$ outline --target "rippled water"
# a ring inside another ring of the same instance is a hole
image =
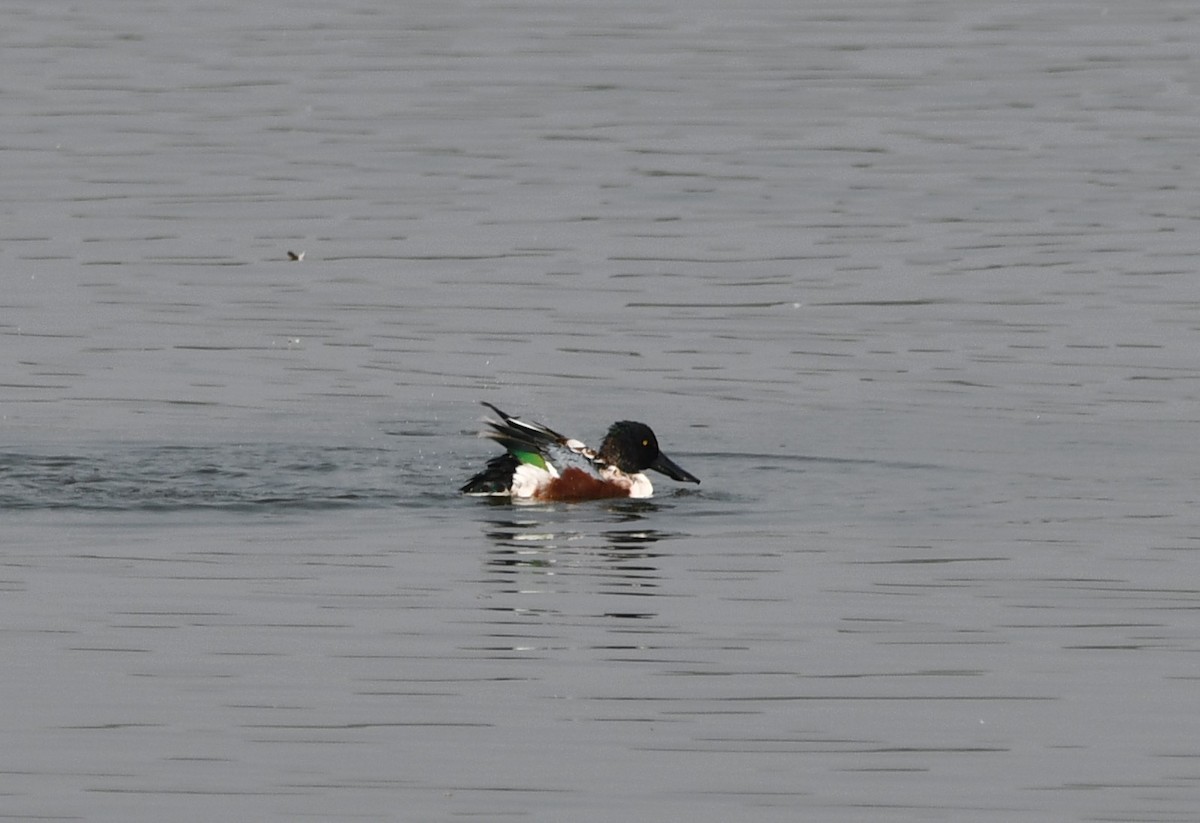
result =
[[[293,508],[307,511],[350,506],[393,505],[397,502],[395,466],[384,462],[390,455],[365,449],[339,448],[283,448],[269,444],[198,447],[125,445],[91,453],[52,455],[0,454],[0,477],[5,478],[0,503],[5,509],[152,512],[210,508],[251,513],[255,511],[273,512]]]
[[[591,4],[146,4],[103,0],[67,8],[17,2],[0,11],[6,128],[0,308],[0,628],[5,651],[0,807],[13,820],[343,819],[722,820],[1193,820],[1200,801],[1196,434],[1200,305],[1195,201],[1197,13],[1192,4],[1005,3]],[[474,438],[483,399],[592,442],[617,418],[644,419],[699,487],[658,479],[653,500],[514,507],[454,493],[495,448]]]

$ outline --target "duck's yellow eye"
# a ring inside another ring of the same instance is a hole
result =
[[[644,439],[642,442],[643,447],[644,446],[648,446],[649,445],[649,441]]]

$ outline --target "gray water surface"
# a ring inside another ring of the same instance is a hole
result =
[[[14,1],[0,11],[0,91],[5,96],[0,307],[0,637],[3,643],[0,816],[14,820],[450,820],[1195,821],[1200,807],[1200,526],[1196,512],[1200,305],[1195,170],[1200,12],[1192,2],[688,3],[146,3],[101,0],[72,6]],[[474,437],[484,400],[594,443],[614,419],[644,419],[699,487],[657,478],[653,500],[514,507],[455,494],[495,447]]]

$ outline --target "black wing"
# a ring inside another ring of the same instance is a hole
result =
[[[525,458],[542,457],[548,448],[565,444],[567,440],[564,436],[540,424],[526,422],[509,415],[490,403],[482,403],[494,411],[501,419],[485,421],[492,430],[481,432],[481,436],[495,440],[520,459]],[[523,462],[536,462],[536,460],[524,459]]]
[[[520,462],[513,454],[506,452],[489,460],[485,468],[474,476],[460,489],[460,493],[482,495],[495,495],[504,494],[509,491],[515,471]]]

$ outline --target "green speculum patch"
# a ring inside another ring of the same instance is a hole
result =
[[[543,469],[547,468],[546,463],[542,456],[536,452],[512,450],[512,454],[522,463],[531,464]]]

